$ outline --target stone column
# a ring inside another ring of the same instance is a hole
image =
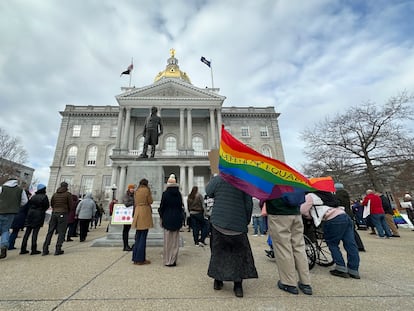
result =
[[[191,109],[187,109],[187,149],[192,149],[192,120]]]
[[[193,176],[194,178],[194,173],[193,166],[188,166],[188,191],[189,193],[194,185]]]
[[[221,142],[221,134],[222,124],[222,120],[221,109],[217,109],[216,112],[217,110],[217,120],[218,136],[218,141]]]
[[[125,108],[121,107],[119,109],[117,133],[115,149],[120,149],[121,143],[122,126],[123,124],[124,109]]]
[[[117,197],[119,202],[121,202],[122,199],[121,194],[122,196],[124,192],[126,192],[125,186],[126,172],[127,167],[123,165],[124,166],[121,166],[119,181],[119,183],[117,193]]]
[[[179,145],[180,149],[184,149],[185,144],[184,146],[185,141],[184,136],[184,131],[185,123],[184,108],[180,108],[180,113],[179,111],[180,118],[179,122],[180,130],[180,138]]]
[[[183,195],[189,192],[187,186],[187,179],[185,173],[185,166],[180,166],[180,189],[183,193]]]
[[[130,128],[131,110],[131,108],[126,108],[125,129],[124,127],[124,129],[123,138],[121,148],[125,150],[128,149],[129,136]]]
[[[211,149],[215,149],[217,148],[216,141],[216,124],[215,120],[214,109],[210,109],[210,121],[211,139]]]

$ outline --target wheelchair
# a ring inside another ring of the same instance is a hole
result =
[[[331,254],[323,236],[323,229],[321,226],[315,227],[312,220],[303,219],[304,227],[304,233],[305,249],[308,261],[309,269],[310,271],[316,264],[320,266],[326,267],[330,266],[334,264]],[[269,250],[265,250],[266,256],[270,258],[275,258],[272,241],[269,234],[267,242],[270,248]]]

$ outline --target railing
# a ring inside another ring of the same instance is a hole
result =
[[[207,157],[210,150],[196,150],[198,151],[192,150],[176,150],[172,151],[166,150],[157,150],[156,153],[156,157]],[[129,150],[128,153],[129,156],[139,156],[142,152],[142,150]]]

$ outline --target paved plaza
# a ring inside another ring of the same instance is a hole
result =
[[[92,240],[106,236],[106,222],[96,229],[92,229],[84,243],[80,243],[78,238],[73,242],[65,242],[63,247],[65,254],[61,256],[50,255],[44,256],[19,255],[19,249],[9,251],[6,259],[0,260],[1,281],[0,294],[0,310],[162,310],[355,310],[414,310],[414,232],[409,229],[400,229],[401,238],[380,239],[366,231],[359,231],[368,252],[361,253],[360,280],[339,278],[331,276],[328,268],[317,266],[310,271],[314,293],[311,297],[301,293],[296,296],[283,292],[276,287],[278,276],[276,264],[265,256],[264,249],[267,249],[266,237],[256,237],[249,234],[259,278],[243,281],[244,298],[236,298],[233,293],[231,283],[224,283],[224,288],[220,291],[213,291],[213,281],[206,274],[210,253],[209,247],[200,248],[193,245],[191,233],[183,232],[184,246],[180,250],[176,267],[163,267],[162,262],[162,247],[147,247],[147,258],[153,263],[143,266],[132,265],[131,253],[115,247],[91,247]],[[39,233],[39,245],[43,243],[47,225]],[[23,231],[16,242],[16,247],[20,247]],[[55,235],[50,250],[53,250],[56,239]]]

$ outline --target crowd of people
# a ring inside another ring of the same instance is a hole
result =
[[[287,192],[280,197],[262,201],[233,186],[217,174],[207,184],[205,198],[195,185],[186,197],[182,195],[174,173],[168,177],[158,210],[163,234],[163,265],[167,267],[177,267],[180,243],[180,232],[187,222],[192,233],[194,245],[201,247],[208,246],[206,239],[209,238],[211,254],[206,274],[213,279],[213,290],[222,290],[225,282],[232,282],[235,297],[243,297],[243,280],[258,277],[248,235],[250,223],[255,237],[269,233],[271,239],[279,275],[276,283],[278,288],[296,296],[300,291],[307,295],[313,294],[304,240],[304,221],[311,220],[315,226],[322,226],[324,238],[332,256],[335,267],[329,272],[336,277],[360,279],[359,267],[360,263],[359,251],[365,251],[362,241],[356,229],[370,228],[380,239],[401,237],[393,218],[394,211],[389,198],[383,193],[368,189],[363,199],[352,200],[342,184],[335,184],[336,192],[318,190],[306,193],[302,191]],[[19,254],[37,255],[48,255],[52,237],[57,234],[54,256],[64,255],[63,244],[79,236],[80,242],[85,242],[89,229],[101,224],[104,211],[101,204],[97,204],[90,193],[80,199],[68,191],[68,184],[64,181],[50,199],[46,196],[46,186],[40,183],[33,195],[18,185],[17,179],[11,178],[0,187],[0,259],[5,258],[8,250],[15,249],[15,241],[19,231],[25,228]],[[129,184],[121,202],[132,211],[131,223],[124,224],[122,229],[123,251],[132,251],[132,262],[135,266],[152,264],[146,255],[147,233],[154,226],[152,212],[153,197],[148,180],[143,177],[137,185]],[[52,210],[42,250],[38,249],[38,234],[45,221],[46,212],[50,206]],[[414,224],[414,201],[408,192],[403,198],[409,219]],[[129,232],[131,228],[135,229],[134,245],[129,246]],[[346,261],[339,246],[341,241],[346,253]],[[118,201],[114,199],[110,205],[110,216],[114,206]],[[207,213],[206,202],[211,202]],[[28,249],[30,235],[32,241]]]

